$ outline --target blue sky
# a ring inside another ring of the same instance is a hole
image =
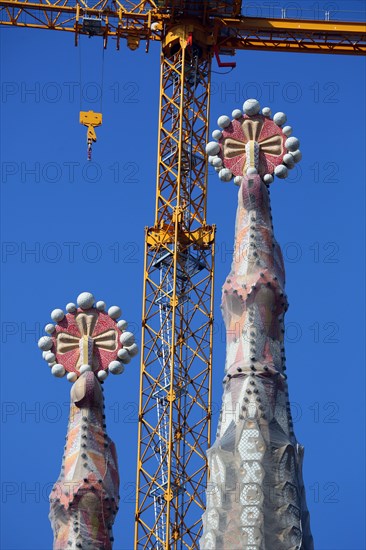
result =
[[[97,299],[120,305],[140,341],[144,228],[154,220],[159,78],[159,45],[152,45],[147,56],[143,47],[132,53],[124,45],[118,53],[110,42],[104,61],[103,126],[97,130],[98,142],[93,149],[93,164],[86,162],[85,130],[79,123],[81,72],[82,108],[98,110],[102,67],[101,40],[82,38],[80,50],[74,47],[72,34],[1,28],[1,187],[2,271],[1,324],[2,352],[1,374],[2,424],[2,550],[46,550],[52,546],[52,534],[48,519],[48,492],[59,472],[67,423],[70,383],[51,376],[35,344],[52,308],[63,307],[83,290],[91,290]],[[364,455],[365,385],[364,381],[365,179],[365,58],[356,57],[255,52],[238,52],[236,70],[226,74],[214,64],[211,122],[212,131],[219,114],[229,114],[248,97],[255,97],[274,112],[283,110],[301,143],[303,162],[287,181],[276,180],[271,192],[276,236],[284,251],[290,307],[287,316],[286,348],[290,393],[297,437],[305,446],[305,482],[316,550],[364,550]],[[122,377],[109,378],[105,385],[108,430],[119,451],[122,501],[115,528],[115,550],[130,550],[133,546],[135,464],[137,444],[138,360],[133,360]],[[225,352],[225,334],[219,308],[221,287],[231,265],[237,187],[221,183],[213,172],[209,180],[208,221],[217,225],[213,410],[219,411]],[[362,2],[329,2],[340,10],[362,10]],[[296,7],[315,10],[327,3],[297,2]]]

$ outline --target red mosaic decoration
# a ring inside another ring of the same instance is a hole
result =
[[[206,146],[208,161],[215,169],[221,181],[228,182],[233,179],[236,185],[241,185],[244,176],[259,175],[266,185],[273,183],[275,175],[281,179],[287,178],[289,170],[293,169],[302,157],[299,140],[292,136],[292,127],[286,124],[287,118],[285,113],[278,112],[271,116],[271,110],[267,107],[261,108],[259,102],[254,99],[249,99],[244,102],[243,109],[235,109],[232,113],[232,119],[226,115],[220,116],[217,121],[219,128],[212,132],[212,138],[216,141],[210,141]]]
[[[247,159],[245,148],[246,145],[251,139],[259,144],[258,174],[262,176],[266,174],[273,174],[275,167],[281,164],[286,153],[285,144],[287,137],[282,131],[280,127],[267,117],[259,114],[251,117],[244,115],[238,120],[233,120],[229,126],[222,130],[222,138],[217,142],[220,144],[221,150],[219,155],[222,160],[225,167],[231,170],[234,176],[241,176],[245,175],[245,167]]]
[[[80,341],[85,337],[91,338],[93,347],[92,354],[92,366],[94,373],[103,370],[108,370],[108,365],[116,358],[118,351],[123,348],[119,340],[122,333],[117,326],[116,322],[106,312],[100,312],[93,308],[86,310],[78,308],[76,312],[66,314],[63,320],[58,323],[52,336],[53,344],[51,351],[55,354],[57,363],[62,364],[67,372],[74,372],[79,373],[80,366],[84,363],[88,363],[88,360],[82,361],[80,350]]]
[[[110,372],[115,375],[124,373],[125,366],[139,353],[134,334],[127,330],[128,322],[122,319],[118,320],[122,313],[121,309],[117,306],[110,306],[106,312],[106,303],[102,301],[95,302],[94,296],[88,292],[82,292],[77,299],[77,304],[69,302],[66,306],[66,312],[62,309],[54,309],[51,313],[52,323],[48,323],[44,329],[47,334],[39,339],[38,346],[42,351],[43,358],[48,364],[54,376],[60,378],[66,375],[68,380],[73,384],[85,371],[92,371],[100,381],[104,381]]]

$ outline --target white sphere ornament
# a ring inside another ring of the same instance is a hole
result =
[[[76,381],[77,379],[77,374],[74,372],[69,372],[67,375],[67,380],[72,383]]]
[[[119,361],[113,361],[109,364],[108,368],[111,373],[116,375],[119,374],[123,373],[124,369],[124,368],[123,364]]]
[[[92,369],[92,367],[88,364],[84,364],[80,366],[79,372],[82,374],[85,372],[91,371]]]
[[[290,153],[293,157],[295,162],[296,163],[300,162],[302,158],[302,154],[300,150],[299,149]]]
[[[42,354],[42,358],[45,359],[46,355],[50,352],[48,351],[43,351]]]
[[[281,164],[276,167],[274,172],[277,177],[281,179],[283,179],[287,177],[288,175],[288,171],[287,167],[282,164]]]
[[[246,175],[251,176],[249,175],[254,175],[258,174],[258,172],[256,168],[254,167],[249,167],[246,172]]]
[[[215,167],[221,167],[223,163],[221,158],[217,156],[215,156],[213,161],[212,164]]]
[[[54,322],[58,322],[62,321],[65,316],[64,311],[61,309],[54,309],[51,313],[51,318]]]
[[[126,348],[123,348],[118,351],[118,357],[124,364],[128,364],[131,360],[131,358]]]
[[[239,109],[234,109],[232,112],[232,116],[234,119],[238,119],[242,117],[243,115],[242,111]]]
[[[290,151],[295,151],[299,149],[300,143],[299,139],[295,137],[289,137],[285,142],[285,147]]]
[[[286,114],[282,112],[278,112],[274,114],[273,119],[276,125],[281,126],[286,122],[287,118]]]
[[[49,351],[45,354],[44,358],[46,362],[51,363],[55,362],[56,356],[55,358],[55,354]]]
[[[287,136],[290,136],[292,133],[292,127],[288,125],[282,128],[282,132]]]
[[[217,155],[220,151],[220,147],[218,143],[216,142],[209,142],[206,146],[206,153],[209,155]]]
[[[262,114],[267,117],[270,117],[271,115],[271,109],[268,107],[264,107],[262,110]]]
[[[53,341],[51,337],[47,336],[42,336],[38,341],[38,347],[43,351],[47,351],[51,349],[53,344]]]
[[[135,343],[135,337],[133,333],[126,331],[125,333],[124,331],[120,337],[120,341],[123,346],[126,347],[130,346]]]
[[[50,323],[45,326],[44,331],[48,333],[48,334],[52,334],[55,330],[55,325],[51,323]]]
[[[135,343],[130,346],[123,349],[127,349],[128,353],[131,357],[133,357],[137,355],[139,351],[138,347],[136,343]]]
[[[208,163],[212,165],[213,165],[213,161],[216,157],[217,156],[213,156],[209,155],[208,158]]]
[[[77,308],[76,304],[72,303],[68,303],[66,306],[66,310],[68,313],[72,313],[76,312]]]
[[[66,371],[65,372],[65,368],[60,364],[56,364],[52,366],[51,373],[56,377],[60,378],[64,376]]]
[[[120,307],[116,306],[111,306],[108,310],[108,314],[112,319],[116,319],[121,316],[122,312]]]
[[[259,113],[260,111],[260,106],[259,102],[255,99],[247,99],[244,103],[243,108],[244,112],[249,116],[253,116]]]
[[[222,132],[219,130],[217,129],[212,132],[212,138],[216,140],[218,140],[222,138]]]
[[[92,308],[94,303],[94,295],[88,292],[84,292],[79,295],[77,299],[77,303],[80,308],[85,310],[88,309]]]
[[[119,359],[122,360],[126,358],[128,358],[128,352],[126,348],[123,348],[119,350],[117,354]]]
[[[234,184],[240,186],[242,181],[242,177],[240,176],[235,176],[234,179]]]
[[[217,173],[219,173],[221,171],[221,167],[216,167],[214,168]]]
[[[223,115],[218,118],[217,123],[220,128],[227,128],[231,123],[231,121],[229,117],[225,115]]]
[[[108,371],[104,370],[100,370],[102,371],[98,371],[97,376],[100,381],[104,381],[107,377],[108,375]]]
[[[128,325],[127,321],[125,320],[121,320],[117,322],[117,326],[121,331],[126,330],[126,329]]]
[[[295,161],[291,153],[284,154],[283,161],[289,169],[290,169],[294,168],[295,164]]]
[[[274,179],[273,175],[271,174],[265,174],[263,178],[263,180],[266,184],[270,184],[273,183]]]
[[[99,311],[104,311],[106,309],[106,305],[104,301],[98,301],[96,304],[96,309]]]
[[[232,179],[233,175],[231,171],[229,169],[225,168],[224,168],[219,171],[219,177],[221,181],[228,182]]]

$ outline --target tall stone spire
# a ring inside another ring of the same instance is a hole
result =
[[[208,452],[210,479],[207,495],[207,506],[203,518],[204,530],[200,545],[201,550],[313,550],[313,544],[302,476],[303,447],[297,442],[293,428],[285,368],[284,331],[284,316],[288,306],[286,297],[284,264],[280,248],[274,237],[268,188],[276,175],[282,179],[301,157],[298,138],[289,137],[292,131],[291,126],[284,126],[286,119],[285,113],[276,113],[272,120],[269,108],[264,108],[261,115],[259,103],[255,100],[247,100],[244,104],[244,113],[237,108],[232,114],[234,121],[224,115],[218,119],[220,129],[213,132],[214,141],[207,145],[209,159],[223,181],[233,180],[239,187],[233,260],[231,270],[223,286],[222,307],[227,334],[227,347],[222,408],[215,443]]]
[[[106,314],[104,301],[94,304],[94,297],[89,293],[81,293],[76,304],[71,303],[66,306],[67,315],[60,309],[52,310],[51,317],[54,322],[46,325],[45,330],[50,336],[44,336],[39,341],[39,346],[54,376],[63,377],[67,372],[67,379],[72,382],[69,421],[60,475],[52,490],[50,497],[50,519],[54,535],[54,550],[75,550],[79,548],[93,550],[111,550],[113,541],[112,528],[118,509],[119,497],[119,477],[115,443],[107,436],[102,385],[109,372],[119,375],[124,371],[124,367],[138,351],[133,333],[126,331],[127,321],[115,321],[121,314],[120,308],[112,305]]]

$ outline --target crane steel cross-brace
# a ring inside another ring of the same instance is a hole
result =
[[[135,549],[161,549],[197,548],[202,534],[201,516],[205,508],[204,495],[207,479],[207,450],[210,445],[214,258],[215,227],[207,224],[207,169],[205,145],[208,140],[211,64],[214,55],[234,55],[236,50],[261,50],[309,53],[366,55],[366,23],[242,17],[240,0],[224,1],[162,0],[134,2],[127,0],[95,0],[89,3],[72,0],[35,1],[0,0],[0,24],[37,29],[48,29],[73,33],[77,46],[79,35],[102,36],[106,48],[109,38],[114,38],[119,50],[121,39],[125,39],[129,48],[134,51],[144,41],[148,52],[150,41],[160,41],[162,46],[160,92],[158,157],[155,218],[153,226],[146,229],[143,297],[141,379],[139,418],[135,541]]]

